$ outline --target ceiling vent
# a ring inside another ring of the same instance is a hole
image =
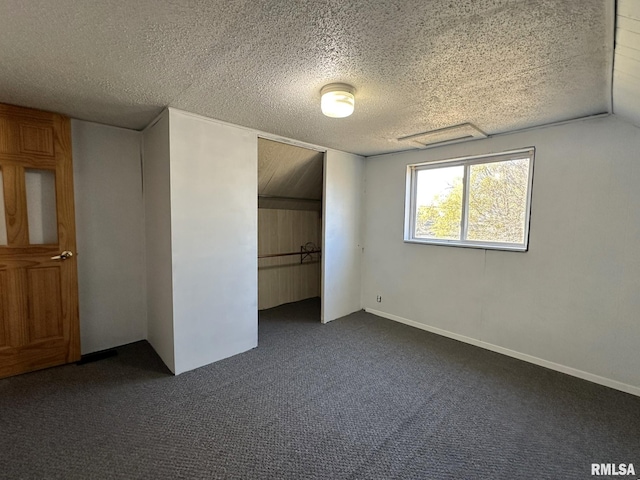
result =
[[[412,144],[415,147],[423,149],[480,138],[487,138],[486,134],[468,122],[463,124],[457,125],[401,137],[397,139],[399,142]]]

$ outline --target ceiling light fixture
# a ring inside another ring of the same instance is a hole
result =
[[[323,114],[332,118],[343,118],[352,114],[354,110],[355,100],[355,88],[350,85],[339,83],[325,85],[321,90],[321,109]]]

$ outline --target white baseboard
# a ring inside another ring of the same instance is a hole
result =
[[[640,396],[640,387],[630,385],[570,367],[559,364],[526,354],[495,345],[469,337],[427,325],[395,315],[369,308],[365,308],[366,312],[391,320],[456,340],[502,354],[550,369],[618,390],[634,395]]]

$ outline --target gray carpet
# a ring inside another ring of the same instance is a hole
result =
[[[592,479],[590,472],[591,462],[633,463],[640,469],[640,398],[616,391],[360,312],[326,325],[319,324],[319,304],[317,298],[261,312],[258,349],[173,378],[145,341],[119,348],[117,356],[93,363],[60,367],[0,381],[0,477],[11,479],[98,479],[102,478],[187,479],[394,479]]]

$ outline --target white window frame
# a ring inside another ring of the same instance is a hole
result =
[[[438,161],[411,164],[407,166],[406,181],[405,215],[404,230],[404,242],[412,243],[477,248],[516,251],[528,251],[529,237],[535,147],[527,148],[497,153],[463,157]],[[499,162],[520,159],[529,157],[529,166],[523,243],[492,242],[468,240],[464,239],[467,233],[468,223],[467,211],[468,207],[469,172],[470,165]],[[415,236],[417,173],[419,171],[452,166],[464,166],[462,207],[461,218],[461,239],[454,240],[421,238]]]

